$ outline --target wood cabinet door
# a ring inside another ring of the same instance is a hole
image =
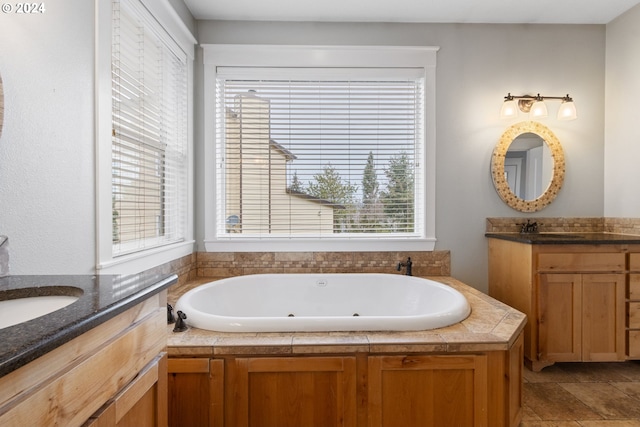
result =
[[[166,378],[167,366],[167,353],[162,353],[141,371],[137,377],[108,402],[87,421],[82,427],[167,427],[167,382]]]
[[[581,274],[550,274],[544,273],[539,275],[538,303],[539,353],[537,358],[541,361],[558,362],[567,361],[580,361],[582,357],[582,305]]]
[[[226,401],[226,425],[237,427],[330,427],[335,426],[348,427],[356,425],[356,364],[355,357],[300,357],[295,358],[278,357],[274,358],[237,358],[229,362]]]
[[[207,358],[178,358],[169,360],[168,367],[168,410],[170,427],[223,427],[223,416],[224,360],[211,360]]]
[[[368,427],[442,427],[457,426],[476,427],[488,425],[487,403],[488,399],[487,356],[481,355],[443,356],[375,356],[368,359],[369,390],[368,395],[369,414]]]
[[[625,359],[625,274],[583,274],[582,279],[582,361],[613,361]]]

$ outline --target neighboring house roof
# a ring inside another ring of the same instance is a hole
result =
[[[298,157],[294,155],[294,154],[279,143],[277,141],[270,139],[269,142],[271,147],[275,148],[277,150],[285,157],[287,161],[292,160],[294,160]]]
[[[325,199],[321,199],[303,192],[298,191],[287,188],[286,191],[287,194],[314,202],[319,203],[317,204],[327,205],[335,209],[347,209],[344,205],[334,203]]]

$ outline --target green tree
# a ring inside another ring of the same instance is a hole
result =
[[[379,198],[379,185],[375,165],[373,152],[370,151],[363,174],[362,187],[363,198],[358,217],[359,217],[358,226],[364,231],[373,231],[380,228],[382,217]]]
[[[334,232],[339,232],[349,228],[355,213],[354,196],[358,190],[357,187],[343,181],[338,171],[332,165],[328,165],[323,168],[323,172],[318,174],[314,175],[314,182],[309,182],[306,193],[320,199],[326,200],[338,206],[334,209]]]
[[[412,164],[406,152],[403,152],[391,159],[385,172],[388,182],[386,190],[382,192],[381,196],[384,212],[389,220],[394,231],[403,232],[414,232],[414,177]]]
[[[297,171],[294,171],[294,174],[292,178],[291,185],[289,186],[289,190],[293,192],[301,193],[305,192],[304,191],[302,184],[297,175]]]

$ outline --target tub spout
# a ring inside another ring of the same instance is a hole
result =
[[[404,266],[406,268],[405,273],[408,276],[412,276],[412,262],[410,257],[408,257],[406,262],[399,262],[397,267],[397,271],[401,271]]]

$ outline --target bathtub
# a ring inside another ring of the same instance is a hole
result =
[[[465,319],[471,312],[470,305],[462,294],[449,286],[433,280],[395,274],[354,273],[350,274],[264,274],[239,276],[203,284],[187,292],[179,298],[175,309],[185,313],[187,324],[196,328],[224,332],[372,331],[394,331],[435,329],[455,324]]]

